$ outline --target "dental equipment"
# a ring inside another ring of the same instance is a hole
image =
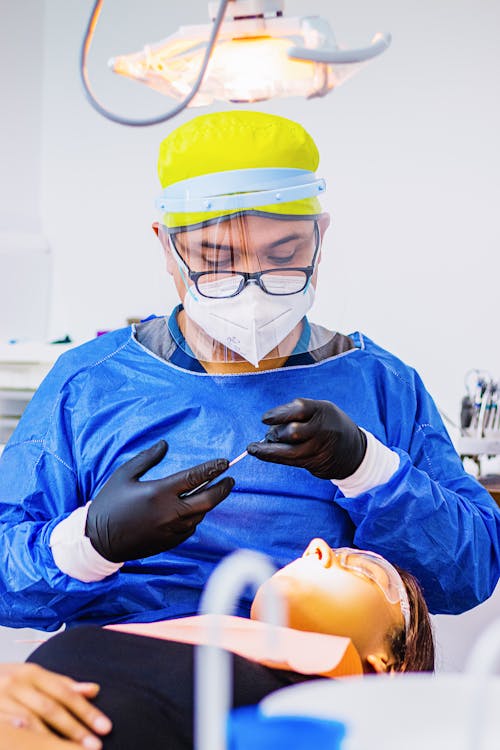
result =
[[[191,490],[181,494],[180,497],[188,497],[199,491],[201,489],[209,484],[213,480],[207,480]],[[240,461],[248,455],[247,449],[240,454],[231,460],[228,465],[228,469]],[[258,442],[262,442],[266,439],[264,439]]]
[[[231,659],[230,654],[218,647],[219,635],[216,619],[211,626],[211,645],[197,646],[195,654],[195,750],[226,750],[226,732],[225,719],[231,705],[231,694],[230,679]],[[275,572],[275,567],[265,555],[251,550],[237,550],[219,564],[207,583],[200,602],[200,614],[231,614],[244,587],[249,584],[257,588]],[[273,597],[269,591],[265,598],[265,620],[271,625],[286,625],[286,605],[280,596]],[[271,626],[269,633],[271,649],[277,653],[280,645]]]
[[[389,33],[377,33],[366,48],[346,49],[338,46],[328,22],[317,16],[287,18],[283,14],[285,0],[209,0],[208,7],[212,25],[184,26],[171,36],[155,44],[146,44],[143,51],[111,58],[109,65],[114,72],[141,82],[162,93],[179,100],[179,104],[161,116],[145,119],[129,119],[109,111],[94,97],[87,71],[87,58],[104,0],[95,0],[82,45],[80,60],[81,81],[90,104],[103,116],[117,123],[132,126],[154,125],[170,119],[188,106],[205,106],[216,100],[237,103],[267,100],[274,97],[304,96],[308,98],[324,96],[352,76],[389,46],[391,38]]]
[[[248,455],[247,449],[240,454],[229,462],[228,468],[229,468],[237,463],[241,460],[246,456]]]
[[[461,458],[470,457],[479,465],[479,456],[493,457],[500,454],[500,411],[498,403],[499,393],[499,383],[493,379],[490,373],[477,369],[472,369],[466,373],[465,380],[466,393],[462,400],[460,417],[461,433],[456,446]]]

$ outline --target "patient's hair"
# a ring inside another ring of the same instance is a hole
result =
[[[393,634],[391,641],[391,647],[395,660],[393,669],[398,672],[433,672],[435,656],[434,642],[432,626],[427,606],[421,590],[416,578],[406,571],[394,565],[398,571],[406,588],[410,605],[410,622],[409,631],[406,636],[404,630],[399,630]]]

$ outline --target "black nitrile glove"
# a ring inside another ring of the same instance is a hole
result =
[[[353,474],[362,462],[366,451],[366,436],[352,420],[340,409],[329,401],[298,398],[289,403],[269,410],[263,415],[262,421],[268,425],[273,425],[262,442],[254,442],[247,447],[248,453],[262,460],[304,468],[317,477],[328,479],[343,479]]]
[[[87,519],[85,532],[95,549],[106,559],[113,562],[120,562],[154,555],[179,545],[192,535],[205,514],[227,497],[234,485],[232,477],[226,477],[215,485],[202,489],[188,497],[182,498],[181,494],[193,489],[204,482],[212,480],[228,468],[228,461],[224,459],[211,460],[165,478],[147,481],[138,481],[143,474],[163,459],[169,447],[163,439],[150,448],[141,452],[116,470],[90,504]]]

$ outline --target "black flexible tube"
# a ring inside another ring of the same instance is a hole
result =
[[[104,117],[116,123],[133,127],[141,127],[155,125],[165,122],[181,112],[190,102],[198,92],[207,68],[210,57],[215,45],[220,27],[221,27],[229,0],[221,0],[213,25],[206,52],[197,78],[190,93],[177,105],[163,115],[145,119],[132,119],[121,116],[108,110],[97,100],[92,91],[87,71],[87,59],[97,23],[102,9],[103,0],[96,0],[93,7],[85,33],[80,54],[80,75],[83,87],[87,98],[92,107]]]

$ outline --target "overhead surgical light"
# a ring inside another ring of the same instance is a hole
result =
[[[383,52],[390,44],[390,34],[376,33],[368,47],[348,50],[337,46],[334,35],[327,21],[317,16],[288,18],[283,16],[284,0],[209,0],[208,5],[212,24],[182,27],[171,36],[157,43],[146,45],[142,51],[113,58],[108,63],[114,72],[141,82],[181,102],[165,115],[145,120],[131,120],[109,112],[95,98],[91,91],[86,70],[86,59],[103,0],[96,0],[82,46],[81,63],[82,81],[91,104],[108,119],[127,125],[148,125],[163,122],[189,106],[206,106],[215,100],[236,103],[261,101],[276,97],[303,96],[308,98],[324,96],[353,75],[368,62]]]

